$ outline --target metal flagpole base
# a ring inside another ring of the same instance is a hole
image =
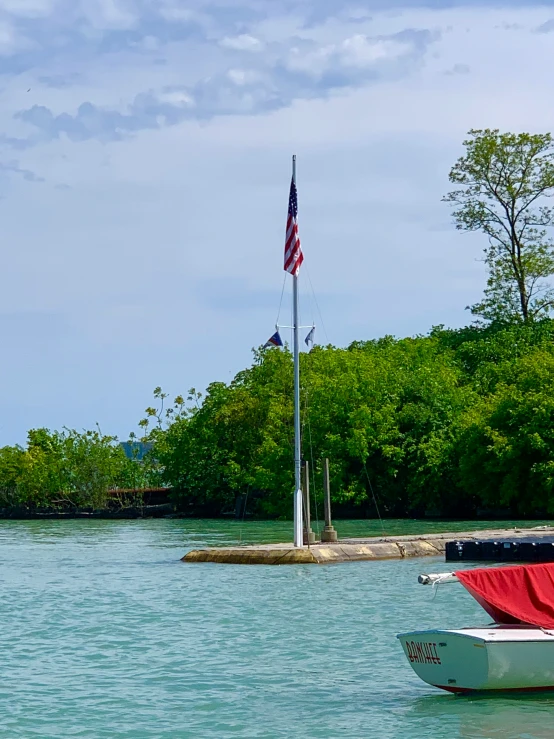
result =
[[[303,548],[304,544],[303,537],[303,518],[302,514],[303,498],[301,489],[297,489],[294,498],[294,546],[296,547]]]

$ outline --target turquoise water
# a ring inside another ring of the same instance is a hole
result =
[[[180,523],[182,529],[193,546],[201,545],[224,546],[239,544],[274,543],[292,541],[292,521],[251,521],[243,522],[232,520],[227,521],[215,520],[187,520]],[[517,526],[530,527],[547,524],[552,525],[552,521],[501,521],[440,521],[397,519],[384,519],[383,521],[368,519],[367,520],[335,521],[334,524],[341,538],[370,536],[419,534],[479,530],[495,528],[506,529]],[[323,527],[323,522],[312,520],[312,530],[319,532]]]
[[[0,737],[167,739],[306,739],[316,737],[323,739],[450,739],[454,737],[513,739],[551,739],[554,735],[554,696],[460,699],[421,684],[405,660],[395,633],[423,626],[453,627],[487,622],[478,605],[457,585],[442,586],[436,595],[416,582],[419,572],[448,570],[441,559],[349,563],[329,566],[262,567],[181,563],[180,556],[198,545],[235,543],[241,530],[242,541],[265,541],[288,538],[290,524],[163,520],[122,522],[104,521],[0,522]],[[411,522],[386,522],[387,533],[423,531],[425,526]],[[344,535],[368,533],[369,522],[336,524]]]

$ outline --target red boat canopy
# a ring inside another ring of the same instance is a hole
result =
[[[458,579],[493,619],[498,624],[525,624],[548,629],[554,629],[554,563],[519,566],[511,566],[458,571],[455,573]]]

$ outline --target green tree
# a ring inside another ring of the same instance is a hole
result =
[[[473,399],[471,388],[463,388],[463,374],[452,349],[444,347],[438,338],[422,337],[398,341],[389,336],[379,341],[354,344],[348,350],[327,346],[301,355],[303,452],[315,475],[312,494],[321,494],[321,459],[330,457],[333,500],[336,514],[359,515],[376,514],[374,490],[382,513],[402,515],[411,510],[425,511],[430,508],[453,511],[461,497],[452,496],[454,474],[451,462],[451,423]],[[293,380],[291,352],[271,349],[255,353],[253,366],[237,374],[230,384],[213,383],[202,402],[165,429],[155,428],[154,456],[160,461],[165,482],[174,488],[177,501],[187,510],[217,515],[233,506],[237,495],[248,493],[251,504],[260,515],[287,517],[291,515],[293,486]]]
[[[548,228],[554,225],[554,209],[547,204],[547,200],[554,192],[554,145],[550,134],[515,134],[486,129],[472,130],[464,144],[466,151],[453,167],[449,177],[451,182],[458,187],[442,199],[454,206],[453,216],[457,229],[465,231],[482,231],[488,238],[488,246],[484,248],[485,260],[489,274],[483,300],[470,308],[472,313],[489,321],[531,320],[547,315],[554,305],[554,292],[549,286],[547,280],[554,272],[554,244],[548,236]]]
[[[521,358],[511,362],[512,368],[508,382],[500,383],[493,394],[484,396],[479,403],[468,409],[460,420],[460,432],[458,436],[459,474],[461,489],[475,491],[482,504],[491,509],[505,509],[516,515],[554,514],[554,353],[551,347],[533,351]]]
[[[19,446],[7,446],[0,449],[0,505],[3,507],[12,507],[17,505],[20,501],[18,486],[19,478],[25,454],[25,450]]]
[[[140,484],[144,486],[146,474],[135,461],[127,459],[115,437],[104,435],[99,429],[80,432],[66,428],[61,432],[41,428],[29,430],[27,447],[5,447],[0,450],[0,500],[9,506],[20,505],[33,508],[42,507],[106,508],[108,504],[108,494],[111,489],[129,486],[130,479],[136,481],[138,468]]]
[[[292,362],[289,352],[268,351],[256,353],[254,365],[239,373],[230,384],[213,383],[208,387],[205,398],[191,389],[187,400],[191,405],[184,409],[181,398],[177,398],[167,427],[154,426],[146,438],[155,443],[151,455],[158,461],[164,482],[174,488],[174,499],[183,509],[213,515],[232,510],[238,495],[263,491],[262,510],[269,515],[279,515],[283,509],[283,492],[292,487],[292,445],[286,437],[292,428]],[[149,419],[158,419],[158,412],[147,409]],[[279,493],[274,501],[272,493]]]
[[[481,511],[502,511],[517,515],[554,514],[554,321],[548,318],[534,321],[490,324],[451,330],[436,326],[429,335],[397,340],[389,336],[374,341],[356,342],[346,349],[325,346],[301,355],[301,384],[303,452],[314,474],[311,492],[316,498],[312,514],[321,513],[321,460],[330,458],[333,508],[335,516],[376,516],[376,500],[382,515],[395,516],[434,514],[465,516]],[[127,458],[116,439],[96,431],[32,429],[26,445],[0,448],[0,507],[103,508],[113,503],[113,488],[140,488],[161,482],[172,487],[180,509],[196,515],[219,515],[233,512],[238,496],[248,495],[248,510],[264,517],[291,517],[294,485],[293,464],[293,363],[290,351],[271,349],[254,351],[254,361],[229,383],[212,383],[204,396],[194,391],[167,404],[167,394],[156,388],[154,406],[139,425],[153,447],[142,460]]]
[[[129,463],[115,437],[103,434],[99,429],[80,432],[73,430],[66,430],[58,436],[62,447],[63,471],[62,490],[65,497],[77,507],[107,508],[108,491],[119,486],[121,480],[124,476]]]

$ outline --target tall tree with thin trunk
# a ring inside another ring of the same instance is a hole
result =
[[[554,193],[554,144],[551,134],[501,133],[497,130],[470,130],[465,144],[466,152],[453,167],[449,176],[450,182],[459,187],[442,199],[454,206],[453,215],[457,229],[464,231],[482,231],[489,239],[484,251],[489,274],[483,300],[469,308],[473,314],[489,321],[532,321],[547,315],[554,306],[554,292],[549,279],[554,273],[554,244],[547,230],[554,225],[554,208],[549,206],[548,200]]]

